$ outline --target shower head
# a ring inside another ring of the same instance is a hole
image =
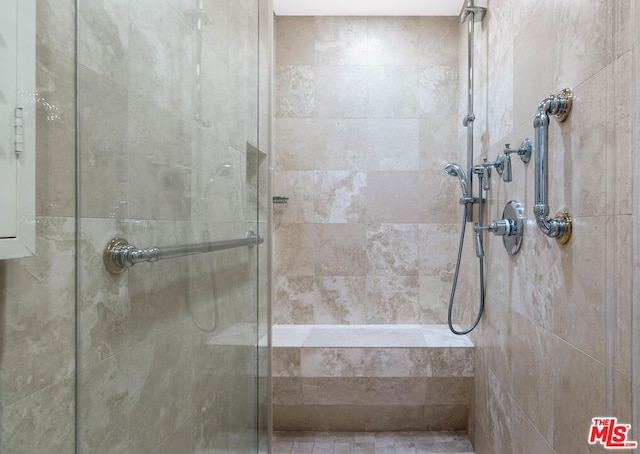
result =
[[[463,195],[464,198],[470,196],[468,189],[468,181],[466,175],[464,171],[458,164],[453,163],[449,163],[444,166],[444,170],[448,175],[453,176],[458,176]]]
[[[454,163],[448,163],[444,166],[444,170],[448,175],[453,176],[458,176],[461,172],[464,176],[464,172],[463,170],[458,164]]]

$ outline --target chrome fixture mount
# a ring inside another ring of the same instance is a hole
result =
[[[511,223],[512,227],[510,235],[503,236],[503,243],[505,248],[510,255],[516,255],[519,251],[521,247],[523,239],[525,218],[523,205],[517,201],[513,200],[508,202],[503,211],[503,219],[507,219]]]
[[[475,122],[475,115],[471,114],[467,114],[463,119],[462,123],[464,127],[468,127],[474,120]]]
[[[495,220],[486,226],[475,225],[474,229],[477,233],[483,231],[487,231],[491,232],[496,236],[502,236],[505,248],[510,255],[515,255],[521,247],[524,230],[524,212],[522,204],[514,200],[508,202],[503,211],[502,219]]]
[[[121,274],[128,268],[140,262],[156,262],[161,260],[222,250],[246,246],[251,247],[264,243],[264,239],[250,230],[245,238],[203,243],[159,248],[157,247],[151,247],[144,249],[139,249],[129,244],[126,239],[116,237],[111,240],[104,249],[103,256],[103,261],[108,271],[113,274]]]
[[[567,211],[559,211],[554,218],[549,218],[548,193],[548,141],[549,115],[554,116],[558,122],[564,122],[568,117],[572,108],[573,96],[572,91],[568,88],[564,88],[556,94],[549,96],[542,101],[538,107],[534,121],[536,161],[535,176],[535,200],[534,213],[538,226],[544,234],[555,239],[561,244],[566,244],[570,239],[572,232],[572,219]]]
[[[474,0],[467,0],[462,9],[460,13],[460,22],[463,23],[471,19],[475,22],[481,22],[483,19],[487,9],[482,7],[475,6]]]
[[[509,154],[504,153],[498,156],[495,161],[495,167],[498,174],[502,176],[504,182],[512,182],[512,174],[511,159]]]
[[[511,153],[517,153],[525,164],[529,162],[532,150],[531,139],[525,138],[522,142],[519,148],[515,149],[510,148],[510,144],[505,144],[505,148],[502,154],[497,157],[495,163],[495,167],[498,174],[502,175],[504,182],[512,182]]]
[[[482,190],[488,191],[490,188],[490,183],[491,169],[496,167],[496,163],[483,158],[483,162],[474,166],[472,171],[477,175],[482,177]]]
[[[509,155],[516,152],[524,163],[528,163],[531,157],[532,149],[533,148],[531,139],[525,137],[522,141],[520,146],[516,149],[510,148],[510,144],[505,144],[504,154]]]

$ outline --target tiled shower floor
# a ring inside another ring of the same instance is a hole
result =
[[[272,454],[443,454],[448,453],[473,454],[473,448],[466,433],[456,432],[363,432],[352,433],[340,432],[275,432],[273,436],[272,449]]]

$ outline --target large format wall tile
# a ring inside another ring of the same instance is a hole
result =
[[[188,452],[192,451],[192,443],[191,420],[187,420],[162,443],[157,449],[153,451],[153,454],[171,454],[179,452]]]
[[[75,27],[74,23],[76,10],[74,0],[68,0],[60,1],[56,0],[39,0],[36,6],[37,10],[36,19],[36,35],[37,43],[45,46],[50,49],[70,58],[75,58]]]
[[[75,209],[75,147],[76,125],[74,99],[74,88],[75,75],[73,58],[62,55],[43,45],[38,45],[36,65],[36,83],[38,92],[36,142],[36,179],[38,186],[38,196],[36,200],[36,216],[72,216]]]
[[[275,53],[276,58],[275,63],[279,66],[304,65],[314,65],[315,48],[314,44],[315,20],[313,17],[280,17],[278,20],[278,26],[276,30],[275,42],[276,46]]]
[[[320,276],[344,275],[349,276],[360,276],[365,274],[367,260],[365,251],[366,233],[366,224],[316,224],[313,230],[313,244],[314,274]]]
[[[419,275],[420,226],[416,224],[369,224],[367,234],[367,248],[368,272],[370,276],[387,275],[414,276]]]
[[[552,420],[549,416],[553,411],[554,396],[552,392],[542,393],[537,392],[537,389],[553,389],[553,365],[549,360],[552,354],[552,348],[553,336],[547,331],[535,326],[518,314],[513,314],[512,321],[515,329],[512,335],[512,347],[509,352],[511,368],[511,381],[509,385],[515,400],[520,403],[522,411],[547,441],[553,439],[553,427]]]
[[[320,117],[331,117],[358,118],[366,116],[370,92],[367,89],[368,72],[366,67],[358,66],[329,66],[317,65],[312,68],[315,91],[315,105],[317,109],[315,113]]]
[[[291,324],[312,323],[315,318],[314,291],[314,278],[311,276],[279,276],[274,279],[274,285],[275,289],[274,298],[273,322],[276,324]]]
[[[314,195],[315,191],[314,182],[314,172],[310,171],[275,171],[273,179],[273,193],[277,195],[284,196],[289,198],[286,205],[274,206],[274,223],[279,224],[296,223],[313,223],[315,219],[315,204]]]
[[[274,234],[274,248],[278,250],[278,254],[274,259],[274,275],[279,276],[314,276],[314,250],[315,232],[314,225],[306,224],[283,224],[278,226]]]
[[[74,403],[75,395],[75,379],[71,377],[44,388],[25,398],[1,409],[0,439],[2,440],[2,452],[19,454],[19,453],[48,452],[71,453],[75,450],[75,407]]]
[[[330,405],[361,405],[365,402],[369,405],[411,405],[417,402],[425,402],[426,392],[425,380],[421,378],[407,378],[392,380],[386,380],[382,378],[370,377],[350,377],[337,380],[330,378],[311,378],[302,380],[302,388],[303,402],[307,404]]]
[[[532,121],[538,104],[548,95],[555,92],[556,88],[553,74],[555,66],[554,53],[558,46],[552,35],[544,33],[534,40],[528,38],[538,30],[543,29],[553,29],[553,2],[550,2],[532,12],[529,20],[518,34],[510,45],[513,53],[513,102],[514,108],[513,123],[515,127],[528,121]],[[529,67],[529,65],[540,68],[550,68],[546,71],[526,71],[519,68]]]
[[[106,1],[102,0],[92,0],[83,3],[79,11],[80,28],[78,32],[78,63],[101,75],[112,82],[123,86],[127,85],[129,66],[131,59],[129,52],[130,22],[129,0]]]
[[[633,91],[634,83],[632,77],[633,72],[631,68],[633,53],[628,51],[613,63],[613,78],[614,86],[608,89],[614,93],[611,102],[613,109],[613,119],[609,124],[607,131],[608,136],[607,143],[610,148],[614,148],[615,152],[607,153],[607,177],[608,209],[607,214],[616,215],[631,214],[633,210],[633,193],[634,169],[629,163],[634,161],[631,155],[633,148],[633,126],[634,110],[628,94]]]
[[[419,145],[420,135],[420,130],[418,126],[419,119],[371,118],[367,120],[367,137],[366,146],[368,161],[367,170],[384,171],[412,170],[420,168],[420,149]]]
[[[459,55],[459,19],[456,17],[420,17],[418,27],[420,50],[419,48],[418,60],[419,64],[424,64],[457,68]]]
[[[175,219],[188,220],[191,212],[191,185],[192,171],[189,165],[190,154],[183,151],[190,149],[192,138],[188,124],[178,116],[143,98],[134,99],[128,98],[129,125],[127,133],[128,169],[132,176],[129,180],[128,192],[129,202],[129,216],[135,219]]]
[[[575,86],[586,80],[613,61],[615,57],[614,46],[613,19],[617,8],[615,3],[592,1],[588,1],[577,3],[558,0],[555,3],[554,17],[556,34],[555,38],[558,45],[555,64],[557,78],[565,83]],[[580,25],[585,23],[591,24],[588,32]]]
[[[2,301],[4,326],[2,330],[2,368],[0,368],[1,404],[8,405],[73,375],[75,367],[74,308],[75,289],[74,280],[74,223],[72,218],[38,218],[36,228],[36,256],[13,261],[4,261],[0,264],[4,281],[11,284],[2,289]]]
[[[373,324],[383,324],[402,323],[413,324],[419,317],[419,282],[416,276],[373,275],[366,278],[366,297],[363,309],[363,316],[362,323]]]
[[[313,63],[321,65],[364,65],[369,63],[368,54],[368,32],[369,22],[367,18],[361,17],[319,17],[315,18],[309,17],[307,25],[309,30],[315,30],[315,34],[309,37],[315,51]],[[282,40],[286,45],[287,40]]]
[[[327,406],[319,405],[284,406],[274,405],[274,429],[284,428],[295,431],[306,431],[310,430],[323,431],[372,432],[388,430],[405,431],[423,430],[425,418],[425,407],[421,405],[401,406],[393,406],[331,405]],[[435,431],[443,427],[433,427]]]
[[[334,324],[352,324],[360,322],[369,310],[368,300],[366,290],[366,285],[367,278],[363,276],[319,276],[314,279],[313,306],[314,310],[312,319],[308,323]],[[280,303],[274,303],[275,308]]]
[[[366,198],[365,194],[367,182],[366,172],[330,171],[314,172],[313,183],[315,206],[315,221],[319,223],[357,223],[365,221]]]
[[[83,102],[78,111],[81,123],[78,146],[83,150],[83,158],[79,164],[81,180],[93,182],[82,186],[83,196],[80,200],[80,211],[89,217],[126,219],[129,215],[130,202],[127,194],[130,173],[127,149],[127,132],[129,119],[128,110],[128,94],[125,89],[97,73],[84,67],[80,67],[78,73],[78,95]],[[103,92],[108,92],[110,96],[104,97]]]
[[[139,344],[131,350],[131,358],[135,371],[131,381],[129,427],[132,452],[149,452],[158,445],[158,440],[165,440],[191,414],[191,399],[193,391],[191,366],[193,362],[191,330],[194,328],[190,320],[173,328],[171,337],[163,333],[152,339],[152,343]],[[156,415],[149,419],[150,414]]]
[[[193,21],[186,22],[177,17],[176,12],[165,2],[150,3],[146,2],[131,2],[129,7],[130,19],[129,47],[126,54],[129,60],[127,87],[137,96],[177,115],[192,114],[192,85],[195,80],[195,69],[192,64],[193,52]],[[207,68],[203,63],[203,70],[209,78],[214,72],[206,72]],[[244,31],[238,31],[238,37],[242,36]]]
[[[423,19],[416,17],[369,17],[367,21],[368,29],[368,64],[379,66],[395,66],[412,65],[419,61],[419,53],[421,49],[421,39],[420,26]]]
[[[368,175],[367,196],[367,218],[369,222],[402,223],[419,223],[422,219],[425,201],[421,196],[420,190],[424,176],[421,172],[413,171],[370,171]]]
[[[315,76],[312,66],[277,66],[275,73],[276,77],[275,110],[276,117],[283,118],[310,117],[315,115],[316,109]]]

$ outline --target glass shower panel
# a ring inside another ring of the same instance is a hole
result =
[[[268,274],[267,243],[129,266],[122,274],[110,274],[103,265],[103,249],[112,238],[119,236],[138,248],[177,246],[244,238],[250,232],[266,236],[267,179],[269,135],[270,32],[271,14],[268,0],[78,0],[78,38],[77,73],[79,126],[77,360],[77,449],[79,453],[242,453],[267,452],[269,427],[268,374]]]

